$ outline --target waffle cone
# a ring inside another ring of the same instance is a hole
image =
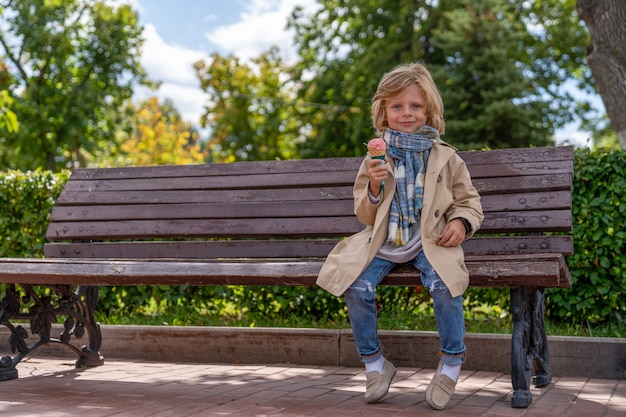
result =
[[[376,157],[383,156],[385,155],[385,151],[380,149],[369,147],[368,146],[368,151],[371,157]]]

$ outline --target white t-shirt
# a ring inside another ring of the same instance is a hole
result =
[[[399,264],[411,261],[417,256],[422,249],[421,236],[421,231],[419,223],[415,223],[412,228],[412,235],[409,241],[404,246],[396,246],[387,241],[383,245],[379,250],[376,256],[382,259],[390,261]],[[375,198],[370,193],[369,196],[370,200],[373,204],[377,204],[381,201],[383,192],[379,196]]]

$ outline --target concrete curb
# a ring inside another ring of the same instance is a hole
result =
[[[104,357],[155,361],[176,362],[239,363],[285,363],[326,366],[361,366],[355,351],[351,330],[340,330],[273,328],[195,327],[102,325],[103,342],[101,353]],[[554,376],[612,379],[626,379],[626,338],[601,338],[549,336],[550,364]],[[409,331],[379,331],[386,355],[396,366],[424,368],[435,368],[438,360],[439,340],[437,332]],[[468,357],[463,369],[510,373],[511,335],[489,334],[466,334]],[[40,350],[37,355],[73,357],[69,350],[54,344]],[[8,329],[0,329],[0,355],[9,354],[6,341],[9,335]],[[52,335],[56,334],[62,327],[54,325]]]

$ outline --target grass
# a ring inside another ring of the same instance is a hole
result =
[[[112,313],[108,315],[98,313],[96,319],[103,324],[148,325],[255,327],[343,329],[351,327],[344,309],[330,313],[324,318],[312,318],[295,312],[270,314],[241,309],[234,305],[227,305],[218,311],[202,305],[158,305],[153,301],[141,307],[136,307],[133,312],[120,314]],[[421,303],[410,311],[403,309],[380,308],[379,317],[379,328],[387,330],[410,330],[433,331],[437,330],[431,305],[427,303]],[[513,326],[510,314],[498,307],[482,305],[478,306],[466,307],[466,332],[471,333],[511,334]],[[599,337],[626,337],[626,330],[624,326],[612,325],[592,326],[588,323],[570,324],[548,322],[545,323],[547,335]]]

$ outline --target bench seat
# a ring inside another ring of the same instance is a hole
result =
[[[142,259],[132,260],[69,258],[63,259],[20,259],[2,258],[0,262],[0,273],[13,283],[38,285],[44,283],[51,285],[61,285],[70,282],[74,285],[94,286],[177,285],[264,285],[313,286],[323,263],[323,259],[237,259],[205,261],[155,259]],[[468,256],[465,261],[471,276],[470,285],[480,287],[512,287],[532,284],[537,287],[572,287],[563,255],[546,253],[533,255],[499,255]],[[402,286],[419,285],[419,278],[411,265],[400,265],[387,277],[384,284]]]

